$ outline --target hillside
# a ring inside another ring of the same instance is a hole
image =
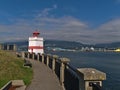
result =
[[[27,68],[23,67],[23,64],[25,62],[21,59],[16,57],[16,55],[12,53],[5,51],[0,51],[0,88],[4,85],[10,80],[12,80],[23,79],[26,85],[30,84],[32,77],[32,73],[33,73],[31,68]]]
[[[106,43],[100,44],[99,44],[94,45],[98,47],[111,48],[120,48],[120,42],[114,42],[112,43],[108,43],[104,44]]]
[[[79,42],[67,41],[52,40],[45,40],[44,43],[45,48],[50,47],[58,47],[66,49],[74,49],[84,47],[88,47],[103,48],[120,48],[120,42],[106,43],[98,44],[91,45],[93,44],[91,44],[87,45],[89,44],[84,44]],[[16,41],[18,42],[6,42],[9,44],[16,44],[18,46],[19,50],[23,50],[27,51],[28,43],[28,41],[18,41],[20,42]]]
[[[72,49],[84,46],[84,44],[76,42],[68,41],[63,41],[51,40],[46,40],[44,43],[46,48],[47,47],[59,47],[67,49]]]

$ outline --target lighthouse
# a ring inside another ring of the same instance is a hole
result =
[[[38,53],[43,54],[44,52],[43,41],[43,37],[39,37],[40,33],[38,31],[34,31],[36,32],[33,32],[33,36],[31,37],[29,37],[29,43],[28,52],[38,54]]]

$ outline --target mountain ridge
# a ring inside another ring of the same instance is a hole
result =
[[[44,46],[47,47],[64,47],[65,49],[72,48],[70,49],[74,48],[87,47],[103,48],[120,48],[120,42],[105,43],[97,44],[92,44],[94,45],[90,44],[84,44],[79,42],[71,41],[64,41],[60,40],[62,41],[58,40],[45,40],[44,42]],[[22,41],[18,41],[12,42],[6,42],[2,44],[16,44],[18,47],[25,46],[27,47],[28,45],[28,41],[26,40]]]

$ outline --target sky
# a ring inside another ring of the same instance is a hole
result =
[[[28,40],[28,37],[31,36],[34,31],[39,31],[41,35],[39,35],[45,39],[49,39],[60,40],[71,41],[75,41],[87,44],[106,43],[116,42],[120,42],[120,0],[0,0],[0,42],[13,41]]]

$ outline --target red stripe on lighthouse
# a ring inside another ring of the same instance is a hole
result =
[[[29,46],[29,49],[43,49],[43,46]]]

